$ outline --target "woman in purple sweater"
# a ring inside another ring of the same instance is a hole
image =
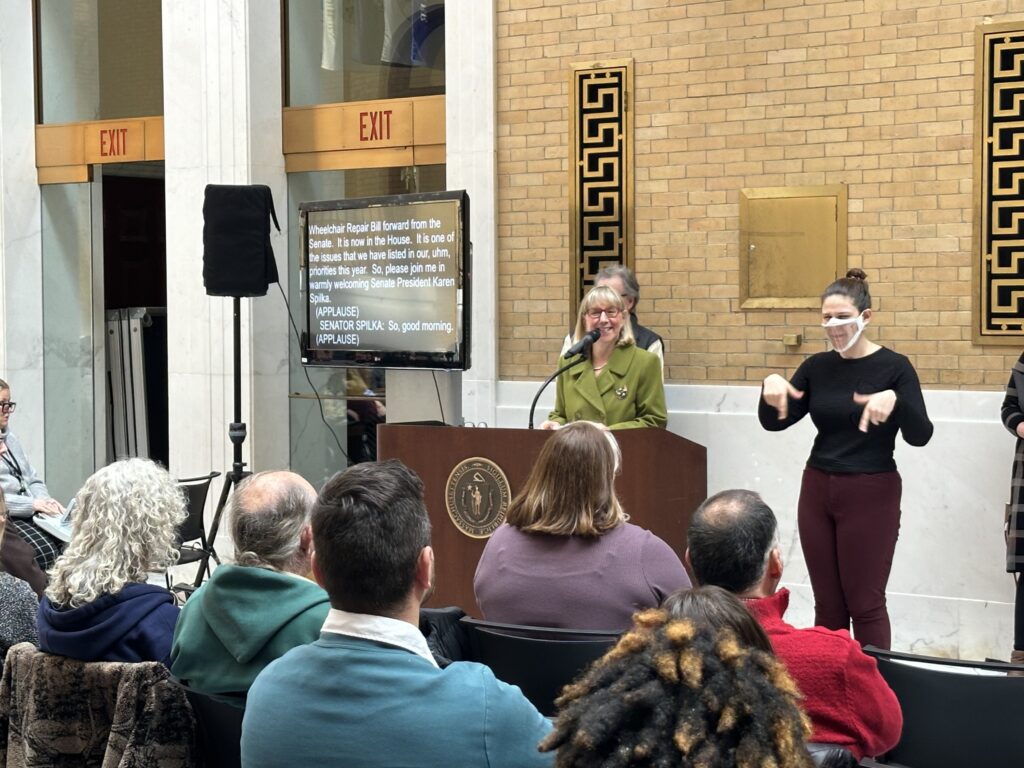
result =
[[[505,523],[492,534],[479,562],[474,579],[475,598],[487,620],[519,624],[568,628],[622,630],[630,627],[633,612],[658,605],[665,596],[691,583],[678,556],[667,544],[652,533],[630,523],[615,494],[614,481],[622,459],[614,435],[594,423],[582,421],[569,424],[553,434],[545,444],[524,487],[511,503]]]
[[[769,431],[784,430],[809,414],[818,431],[803,474],[797,517],[801,542],[815,600],[815,624],[834,630],[852,628],[857,641],[889,649],[892,638],[885,593],[898,535],[901,510],[902,482],[893,457],[897,432],[912,446],[925,446],[933,432],[916,372],[907,358],[869,340],[863,333],[872,318],[871,299],[863,270],[850,269],[845,277],[831,283],[822,296],[822,325],[833,349],[807,357],[790,380],[773,373],[764,380],[759,411],[760,424]]]

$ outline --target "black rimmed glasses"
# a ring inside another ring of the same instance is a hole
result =
[[[0,412],[5,414],[15,412],[17,403],[12,401],[0,401]]]
[[[622,310],[612,307],[614,308],[602,309],[597,309],[587,312],[587,314],[591,319],[596,321],[600,320],[602,314],[606,315],[609,319],[613,319],[619,316]]]

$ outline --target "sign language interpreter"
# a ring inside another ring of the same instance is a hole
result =
[[[832,629],[849,629],[852,619],[853,633],[860,643],[889,648],[892,634],[884,596],[899,530],[902,483],[893,456],[897,431],[910,445],[923,446],[930,440],[934,428],[929,420],[918,378],[908,358],[869,340],[864,333],[872,318],[871,300],[864,272],[852,268],[845,277],[830,284],[822,296],[822,326],[833,349],[807,357],[790,380],[773,373],[763,381],[758,420],[769,431],[783,430],[809,414],[818,432],[803,474],[798,511],[799,533],[815,599],[815,624]]]

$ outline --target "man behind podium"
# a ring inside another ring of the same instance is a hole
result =
[[[550,725],[516,688],[497,681],[486,666],[461,661],[439,669],[418,629],[419,608],[431,591],[434,575],[429,520],[420,479],[398,460],[358,464],[328,481],[319,495],[312,517],[314,546],[313,575],[330,596],[331,607],[319,641],[291,650],[260,673],[250,691],[242,732],[242,765],[248,767],[336,764],[350,768],[408,766],[550,766],[553,759],[536,751],[538,742],[550,731]]]

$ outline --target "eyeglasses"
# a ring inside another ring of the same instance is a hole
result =
[[[15,411],[17,403],[12,401],[4,401],[0,403],[0,413],[10,413]]]
[[[586,313],[588,317],[594,320],[600,320],[602,314],[606,315],[609,319],[613,319],[619,316],[621,312],[621,310],[617,308],[607,308],[609,309],[592,310]]]

